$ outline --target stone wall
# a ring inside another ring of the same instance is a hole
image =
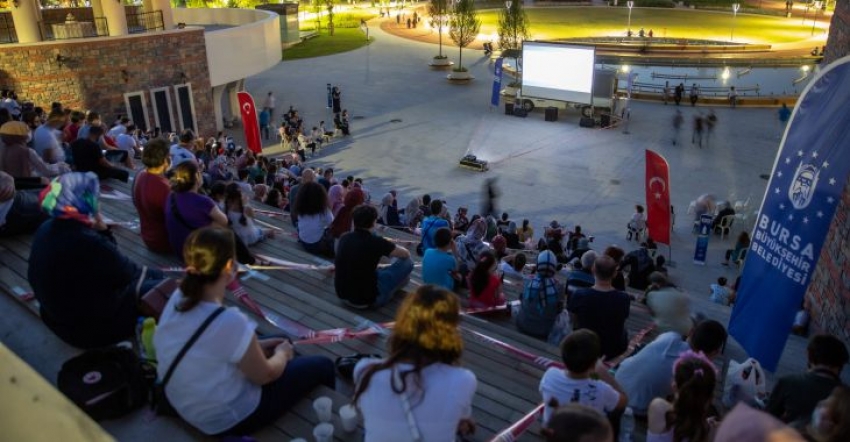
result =
[[[841,199],[834,218],[831,224],[816,268],[806,294],[806,300],[812,319],[811,325],[812,331],[830,333],[839,337],[846,343],[850,344],[850,288],[850,178],[845,184]],[[824,65],[850,54],[850,1],[838,1],[832,21],[824,59]]]
[[[212,91],[203,30],[198,28],[141,34],[131,36],[61,41],[22,45],[0,45],[0,88],[15,90],[20,98],[45,107],[56,100],[71,108],[98,111],[109,121],[114,115],[127,114],[124,93],[144,92],[150,120],[154,117],[149,90],[155,88],[190,82],[192,88],[196,120],[200,134],[214,134],[215,127]],[[176,99],[172,92],[172,113],[177,116]],[[56,60],[58,54],[69,60],[61,65]],[[155,122],[149,120],[148,125],[153,126]],[[125,81],[123,70],[128,74]]]

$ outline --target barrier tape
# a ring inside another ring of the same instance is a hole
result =
[[[512,354],[522,359],[546,369],[551,367],[564,368],[564,364],[545,357],[535,355],[529,352],[520,349],[514,346],[476,331],[464,328],[461,329],[472,335],[480,342],[503,349]]]
[[[518,421],[493,437],[489,442],[514,442],[526,431],[530,428],[533,423],[541,417],[544,409],[544,404],[540,404]]]
[[[347,340],[379,335],[382,336],[388,336],[390,328],[394,327],[395,322],[377,323],[363,319],[357,326],[348,328],[341,328],[315,331],[313,335],[304,339],[295,342],[296,345],[309,345],[335,343]]]
[[[271,224],[258,219],[253,219],[254,222],[280,232],[285,232],[285,230],[279,227],[275,226]]]
[[[291,215],[288,213],[282,212],[278,212],[254,208],[254,212],[263,214],[267,216],[274,217],[280,216],[283,217],[287,217]]]
[[[332,264],[325,265],[321,265],[297,263],[276,258],[271,257],[267,255],[257,254],[256,257],[257,258],[264,262],[278,266],[284,267],[288,270],[308,270],[329,271],[333,271],[334,267]]]

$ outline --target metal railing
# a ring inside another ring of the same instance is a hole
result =
[[[54,40],[60,40],[80,38],[89,38],[107,36],[109,35],[107,19],[104,17],[94,17],[90,20],[85,20],[69,22],[58,20],[46,20],[39,22],[39,26],[43,41]]]
[[[142,33],[157,30],[164,30],[163,18],[161,9],[150,12],[144,12],[132,14],[128,13],[126,15],[128,31],[131,34]]]
[[[11,13],[5,14],[0,14],[0,43],[17,43],[18,40],[14,24]]]

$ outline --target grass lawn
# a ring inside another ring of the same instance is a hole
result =
[[[369,44],[375,38],[371,37],[369,41],[367,41],[364,33],[358,28],[336,28],[334,36],[329,36],[326,29],[322,28],[318,36],[305,41],[283,51],[283,61],[323,56],[350,51]]]
[[[628,8],[565,7],[561,8],[527,8],[530,24],[529,31],[531,39],[550,40],[564,38],[598,36],[625,36],[628,19]],[[642,26],[647,32],[652,29],[656,37],[679,38],[690,38],[729,41],[733,23],[732,13],[698,11],[679,9],[645,8],[633,8],[630,26],[635,34]],[[811,20],[802,26],[799,18],[788,19],[783,17],[739,14],[734,20],[734,36],[736,42],[763,43],[784,43],[802,40],[811,37]],[[480,34],[495,35],[498,24],[498,11],[486,10],[478,13],[482,23]]]

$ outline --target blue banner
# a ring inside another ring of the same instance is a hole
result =
[[[730,322],[730,332],[749,354],[769,370],[774,371],[782,353],[796,313],[801,307],[802,300],[815,269],[824,241],[850,170],[850,113],[846,110],[850,99],[850,57],[845,57],[824,69],[806,88],[797,104],[785,133],[757,219]]]
[[[496,60],[495,64],[494,73],[494,79],[491,98],[491,106],[498,107],[500,98],[502,75],[502,67],[504,59],[501,57]]]
[[[695,264],[705,265],[706,261],[708,245],[711,232],[711,226],[713,218],[711,215],[704,214],[700,216],[699,233],[697,240],[693,259]]]

